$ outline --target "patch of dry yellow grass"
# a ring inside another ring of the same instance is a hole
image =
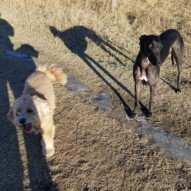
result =
[[[144,33],[149,34],[151,33],[158,34],[162,31],[168,28],[174,28],[179,30],[187,42],[190,34],[191,20],[189,7],[191,4],[189,1],[180,0],[176,1],[171,0],[167,3],[161,0],[139,0],[135,1],[127,0],[117,0],[117,6],[115,10],[112,9],[112,0],[87,0],[83,1],[71,0],[40,1],[34,0],[27,1],[23,0],[18,0],[13,2],[11,1],[5,3],[1,2],[2,11],[1,13],[2,17],[8,17],[10,22],[14,22],[17,27],[22,27],[24,24],[27,31],[34,31],[33,34],[29,33],[28,35],[39,36],[39,33],[47,33],[46,27],[50,25],[56,26],[59,30],[64,30],[77,25],[82,25],[96,31],[103,37],[107,38],[124,49],[133,51],[136,56],[138,46],[136,46],[139,36]],[[8,5],[10,11],[14,12],[14,14],[9,14],[6,11]],[[191,50],[190,45],[186,43],[187,50]],[[124,36],[128,40],[124,42]],[[16,16],[18,19],[14,20]],[[30,19],[30,22],[26,21]]]
[[[39,57],[34,62],[42,63],[55,64],[62,67],[67,74],[73,75],[90,87],[93,93],[103,91],[111,95],[114,107],[111,113],[104,113],[93,106],[83,102],[77,95],[56,85],[55,89],[58,105],[55,117],[58,129],[56,139],[57,154],[49,162],[53,180],[57,183],[60,190],[82,190],[82,186],[87,182],[92,190],[146,190],[176,190],[183,184],[190,184],[190,166],[170,159],[164,154],[136,134],[136,120],[126,121],[124,109],[119,99],[107,85],[87,66],[82,59],[68,48],[60,38],[54,37],[50,31],[49,26],[53,26],[61,32],[81,25],[88,30],[93,31],[101,38],[134,60],[139,50],[139,36],[143,34],[158,34],[168,28],[174,28],[179,30],[185,40],[185,52],[183,68],[183,80],[190,81],[191,66],[190,61],[191,43],[191,18],[190,14],[191,4],[190,0],[171,0],[167,1],[161,0],[118,0],[116,8],[112,9],[112,0],[20,0],[1,0],[0,5],[0,12],[1,18],[6,20],[14,29],[14,37],[9,37],[15,49],[22,44],[29,44],[39,51]],[[182,96],[177,96],[166,83],[161,80],[157,86],[157,92],[154,109],[155,116],[149,121],[154,124],[162,124],[165,130],[176,134],[191,142],[190,119],[190,82],[183,86],[183,92]],[[132,62],[125,58],[120,53],[106,47],[123,62],[125,66],[120,65],[115,58],[107,53],[87,35],[82,40],[87,43],[86,53],[96,61],[115,78],[134,94],[132,74]],[[132,109],[135,100],[107,75],[92,63],[92,64],[108,82],[117,89],[128,105]],[[168,60],[161,68],[161,75],[175,85],[177,71]],[[141,93],[143,104],[148,105],[149,90],[146,86]],[[21,151],[21,155],[26,155],[23,151],[25,146],[23,142]],[[88,162],[81,164],[77,162],[82,159]],[[23,160],[27,164],[24,168],[28,168],[27,157]],[[24,185],[28,182],[28,178],[24,177]],[[185,173],[185,180],[179,180],[180,176],[184,177]],[[7,148],[3,144],[2,148]]]

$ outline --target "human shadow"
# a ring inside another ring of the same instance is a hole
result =
[[[50,30],[53,35],[53,36],[58,37],[62,40],[68,49],[72,52],[76,54],[102,79],[113,91],[116,94],[123,105],[127,115],[131,118],[133,116],[133,112],[124,100],[117,89],[109,82],[103,76],[96,68],[97,67],[109,77],[120,87],[125,91],[132,97],[134,98],[134,96],[129,89],[125,86],[119,81],[100,64],[90,56],[86,53],[87,46],[88,44],[86,40],[86,38],[88,38],[103,50],[111,56],[118,62],[122,65],[125,65],[116,55],[111,52],[111,50],[116,53],[121,55],[132,62],[134,62],[131,58],[127,56],[109,43],[104,40],[92,30],[89,29],[83,26],[76,26],[71,28],[64,31],[60,31],[55,28],[54,26],[49,26]]]
[[[0,115],[1,113],[0,125],[1,129],[0,134],[0,145],[1,143],[0,152],[2,153],[0,156],[0,190],[24,190],[25,188],[23,182],[26,175],[24,172],[24,168],[23,163],[27,164],[29,176],[29,183],[28,187],[33,190],[41,190],[38,188],[46,188],[43,190],[48,190],[47,188],[51,186],[46,182],[51,182],[51,178],[50,174],[46,160],[42,157],[40,149],[40,145],[39,136],[30,135],[23,133],[24,142],[24,146],[26,149],[27,161],[22,161],[21,150],[20,146],[22,143],[19,144],[18,136],[19,130],[13,126],[7,118],[7,114],[10,108],[9,95],[12,94],[14,99],[18,98],[22,93],[24,86],[25,81],[28,76],[35,71],[36,66],[33,60],[33,57],[38,57],[38,52],[31,45],[27,44],[21,45],[18,49],[14,50],[13,45],[11,42],[10,37],[14,35],[14,30],[12,26],[4,19],[0,19],[0,87]],[[50,180],[46,181],[45,182],[44,178],[45,177]],[[43,180],[43,186],[41,185]]]
[[[24,179],[23,167],[20,154],[19,146],[18,142],[16,129],[10,123],[7,119],[7,113],[10,107],[9,102],[8,88],[7,85],[8,84],[15,89],[15,81],[12,75],[14,71],[11,67],[12,63],[12,60],[7,58],[6,50],[13,50],[13,45],[10,40],[9,37],[14,35],[14,29],[6,20],[0,19],[0,93],[0,117],[1,115],[0,124],[1,129],[0,134],[0,154],[1,152],[0,159],[1,163],[0,164],[0,190],[10,190],[14,188],[16,190],[23,190],[23,177]],[[17,93],[13,91],[14,97]]]

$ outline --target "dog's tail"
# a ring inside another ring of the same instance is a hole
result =
[[[43,72],[45,74],[53,81],[55,81],[59,82],[64,85],[67,83],[67,75],[64,73],[63,73],[62,69],[54,65],[39,65],[36,70],[37,71]]]

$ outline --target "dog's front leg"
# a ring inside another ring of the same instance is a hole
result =
[[[147,114],[149,117],[152,116],[153,105],[155,93],[156,85],[150,85],[150,96],[149,109],[148,114]]]
[[[137,110],[138,107],[140,96],[141,85],[140,81],[136,82],[135,83],[135,101],[133,113],[134,117],[136,115],[138,108]]]
[[[41,144],[42,148],[42,152],[44,156],[48,157],[52,156],[55,152],[54,143],[54,137],[55,127],[53,124],[50,129],[43,131],[42,136]]]

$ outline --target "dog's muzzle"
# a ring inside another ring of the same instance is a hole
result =
[[[28,124],[24,124],[23,127],[23,128],[26,133],[28,133],[32,132],[32,124],[30,123],[26,123]]]
[[[25,118],[21,118],[19,121],[19,122],[23,128],[26,133],[28,133],[32,132],[32,128],[33,130],[32,125],[31,123],[26,123],[26,119]]]
[[[19,121],[19,123],[23,125],[24,123],[25,125],[26,119],[25,118],[21,118]]]

